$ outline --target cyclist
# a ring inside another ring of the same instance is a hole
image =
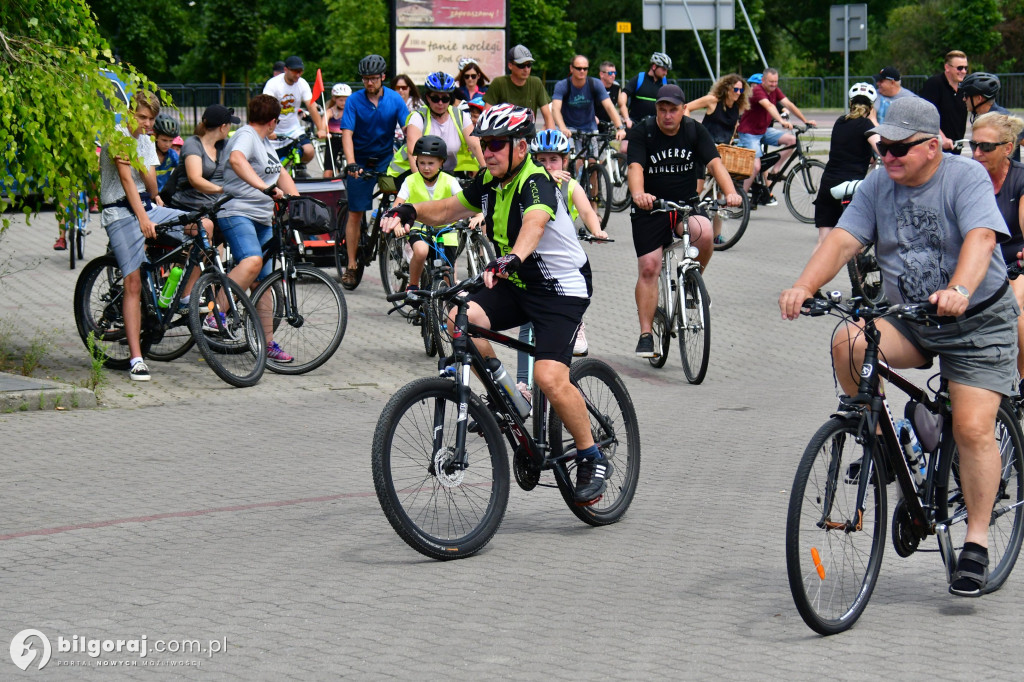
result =
[[[423,135],[415,142],[414,155],[417,171],[406,178],[394,202],[396,207],[408,202],[418,203],[430,200],[438,200],[453,196],[461,191],[461,186],[455,177],[442,171],[442,166],[449,159],[446,142],[436,135]],[[413,252],[409,267],[409,282],[406,290],[417,290],[423,271],[424,264],[431,251],[431,239],[423,234],[424,224],[416,222],[410,230],[401,225],[394,227],[395,237],[401,237],[408,233]],[[458,233],[450,232],[441,236],[446,258],[454,266],[458,243]]]
[[[744,189],[748,191],[761,169],[760,159],[762,155],[761,143],[763,139],[768,145],[781,146],[796,144],[796,137],[790,133],[785,133],[770,126],[773,120],[779,122],[784,129],[791,130],[794,125],[780,115],[777,105],[782,104],[808,126],[814,127],[817,122],[807,119],[801,112],[778,87],[779,73],[777,69],[767,67],[761,75],[761,82],[751,88],[750,108],[742,114],[737,128],[739,135],[738,145],[755,150],[755,160],[753,174],[744,181]],[[782,167],[793,151],[788,150],[782,152],[774,168],[769,171],[769,181],[773,180],[770,173]],[[762,202],[768,206],[777,205],[777,200],[770,196]]]
[[[344,161],[344,153],[340,138],[335,136],[341,136],[341,121],[344,112],[346,99],[353,93],[351,87],[345,83],[335,83],[332,88],[330,100],[327,104],[326,116],[329,136],[326,145],[323,178],[333,178],[336,172],[341,170],[339,161]]]
[[[630,79],[622,88],[619,98],[619,104],[620,108],[628,106],[629,115],[625,122],[627,128],[631,128],[635,122],[656,114],[656,101],[659,89],[667,84],[667,73],[672,67],[672,60],[668,55],[662,52],[654,52],[649,59],[649,65],[647,70]]]
[[[179,127],[177,119],[166,114],[161,114],[156,119],[153,126],[155,145],[159,162],[156,167],[157,186],[158,190],[162,190],[179,162],[181,156],[172,148],[172,144],[179,132]]]
[[[589,132],[597,132],[597,109],[601,110],[609,117],[616,127],[616,140],[625,138],[625,128],[602,81],[588,75],[589,61],[584,55],[575,55],[570,65],[570,76],[556,83],[552,99],[552,111],[556,127],[567,137],[571,137],[574,130]],[[595,150],[590,150],[592,157],[596,157]]]
[[[459,71],[455,79],[458,85],[455,95],[457,101],[469,101],[478,96],[482,97],[487,92],[489,80],[475,60],[470,58],[461,58],[458,63]]]
[[[487,169],[456,197],[416,204],[407,203],[392,210],[386,219],[389,230],[400,223],[410,227],[415,220],[434,225],[445,224],[484,211],[487,233],[501,255],[484,269],[485,289],[470,296],[469,322],[483,327],[502,330],[533,322],[536,336],[535,379],[574,438],[577,451],[576,504],[592,504],[601,498],[612,465],[595,446],[583,397],[568,379],[573,343],[592,292],[590,263],[580,244],[568,212],[551,176],[531,160],[528,148],[535,131],[533,111],[507,103],[490,108],[480,118],[473,134],[481,138]],[[484,357],[495,357],[489,342],[475,337],[474,342]]]
[[[545,122],[545,128],[554,128],[554,120],[551,109],[551,102],[543,83],[538,77],[530,75],[534,62],[533,54],[525,46],[518,44],[508,50],[507,57],[508,75],[494,78],[484,96],[484,100],[490,107],[503,103],[509,103],[526,108],[532,111],[539,111]]]
[[[889,105],[896,99],[915,96],[917,95],[901,85],[901,75],[898,69],[892,66],[883,67],[874,78],[878,97],[875,104],[876,121],[883,124]]]
[[[168,201],[173,207],[185,210],[196,210],[210,203],[224,189],[211,181],[217,167],[217,163],[232,125],[240,123],[240,118],[235,115],[234,109],[215,104],[206,108],[199,123],[194,130],[194,134],[184,143],[181,156],[184,172],[175,184]],[[168,199],[166,191],[161,194]]]
[[[629,132],[627,179],[633,203],[630,214],[635,252],[638,258],[638,277],[635,292],[641,334],[635,351],[637,356],[645,358],[657,357],[652,334],[653,320],[658,301],[658,281],[661,270],[663,249],[672,243],[673,235],[681,232],[683,226],[676,226],[676,213],[650,213],[654,201],[660,198],[680,202],[691,202],[696,196],[698,175],[696,165],[703,164],[716,179],[730,206],[740,206],[742,202],[706,128],[682,113],[685,102],[681,89],[674,84],[659,88],[656,99],[656,116],[637,123]],[[713,238],[711,222],[707,216],[692,214],[688,222],[692,244],[699,249],[698,259],[702,269],[706,267],[713,252]]]
[[[877,322],[881,337],[880,353],[893,368],[919,367],[938,354],[943,378],[947,379],[953,415],[953,435],[959,450],[960,480],[969,517],[964,546],[949,591],[958,596],[980,596],[986,584],[988,528],[999,479],[1000,453],[994,434],[996,415],[1002,396],[1016,393],[1017,318],[1020,310],[1008,285],[1003,258],[995,251],[997,239],[1005,239],[1008,233],[986,173],[975,161],[941,153],[939,112],[923,98],[901,98],[891,104],[884,123],[870,131],[882,138],[878,145],[887,172],[870,173],[828,237],[815,252],[794,285],[779,296],[782,319],[797,319],[803,302],[833,277],[864,245],[874,241],[886,296],[894,303],[930,301],[949,323],[927,327],[910,324],[892,316]],[[847,395],[855,395],[866,342],[858,325],[851,324],[838,331],[831,345],[836,376]]]
[[[864,179],[877,151],[875,146],[880,138],[869,131],[878,125],[872,108],[877,96],[874,86],[863,82],[854,84],[849,91],[849,113],[836,121],[832,132],[829,157],[821,179],[818,193],[814,203],[814,215],[815,225],[818,229],[818,245],[824,240],[842,213],[842,202],[831,195],[831,189],[845,181]]]
[[[357,273],[360,268],[356,256],[360,236],[361,222],[364,212],[371,209],[375,180],[361,177],[361,167],[369,167],[373,172],[382,173],[386,171],[392,156],[395,129],[407,119],[409,112],[401,96],[382,84],[387,65],[383,57],[372,53],[362,59],[357,67],[365,89],[353,94],[347,101],[341,124],[343,146],[348,178],[346,188],[349,207],[346,229],[346,243],[348,267],[342,278],[342,285],[350,291],[358,285]],[[376,160],[371,168],[370,159]]]
[[[142,357],[140,340],[142,313],[141,308],[142,281],[139,272],[140,264],[146,260],[145,240],[156,238],[155,224],[173,219],[184,212],[164,207],[157,193],[154,168],[157,164],[156,149],[148,134],[160,111],[160,100],[151,92],[139,90],[132,97],[128,116],[119,130],[134,139],[134,146],[147,171],[140,171],[125,157],[114,155],[108,143],[102,146],[100,156],[100,200],[102,205],[101,224],[107,232],[110,248],[114,253],[124,281],[123,315],[126,338],[130,353],[130,378],[134,381],[149,381],[151,377],[147,366]],[[183,291],[188,292],[200,273],[196,269]],[[212,223],[205,219],[202,224],[209,234],[212,230]],[[171,231],[170,235],[180,237],[181,231]]]
[[[996,75],[984,72],[976,72],[966,76],[960,85],[958,93],[963,96],[967,105],[970,120],[972,124],[978,117],[990,112],[1006,115],[1011,115],[1007,109],[995,102],[996,97],[1000,91],[1001,85],[1000,80]],[[1019,144],[1014,150],[1011,159],[1020,161]],[[1019,137],[1018,141],[1024,141],[1024,137]]]
[[[453,107],[452,103],[456,85],[455,80],[448,74],[439,71],[427,75],[425,86],[426,106],[412,111],[405,120],[405,144],[395,153],[388,170],[388,174],[397,177],[403,177],[410,172],[412,160],[407,152],[410,148],[415,151],[417,141],[424,135],[437,136],[444,140],[448,154],[443,170],[475,174],[484,163],[478,140],[472,136],[473,127],[468,118],[463,116],[462,109]]]
[[[606,90],[607,90],[612,103],[616,108],[620,115],[620,122],[623,126],[628,116],[628,110],[624,104],[620,104],[621,85],[616,79],[617,73],[617,69],[614,63],[610,61],[604,61],[600,63],[599,72],[599,77]],[[612,122],[612,120],[603,107],[596,110],[596,116],[599,122]]]
[[[273,142],[280,156],[287,145],[287,141],[277,140],[277,133],[300,141],[301,153],[301,163],[305,164],[312,160],[315,153],[312,141],[305,133],[298,113],[300,106],[305,104],[316,128],[318,138],[323,139],[328,137],[326,126],[320,115],[319,110],[312,98],[312,91],[307,81],[301,77],[304,70],[303,60],[297,56],[290,56],[285,61],[285,70],[267,81],[262,93],[272,96],[279,101],[282,110],[281,117]],[[297,175],[306,172],[303,168],[295,170]]]

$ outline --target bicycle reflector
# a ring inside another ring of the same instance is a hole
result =
[[[813,546],[810,551],[816,569],[819,577],[821,580],[825,580],[826,577],[825,570],[822,564],[818,550]]]

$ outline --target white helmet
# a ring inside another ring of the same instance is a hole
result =
[[[848,94],[848,99],[851,101],[858,96],[866,97],[872,105],[876,101],[877,95],[875,87],[868,83],[864,82],[858,82],[851,87]]]
[[[333,85],[331,92],[332,97],[349,97],[352,93],[352,89],[348,84],[344,83],[337,83]]]

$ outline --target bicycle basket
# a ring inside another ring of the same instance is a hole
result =
[[[331,229],[330,213],[325,204],[321,201],[312,197],[301,196],[293,199],[289,202],[287,212],[288,225],[290,229],[298,230],[301,234],[316,235],[328,233]]]

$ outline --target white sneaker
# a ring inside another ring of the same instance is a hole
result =
[[[576,338],[573,350],[573,357],[583,357],[587,356],[589,352],[589,348],[585,333],[585,323],[581,322]]]
[[[141,360],[132,365],[129,371],[130,377],[133,381],[149,381],[151,378],[147,365],[144,361]]]

